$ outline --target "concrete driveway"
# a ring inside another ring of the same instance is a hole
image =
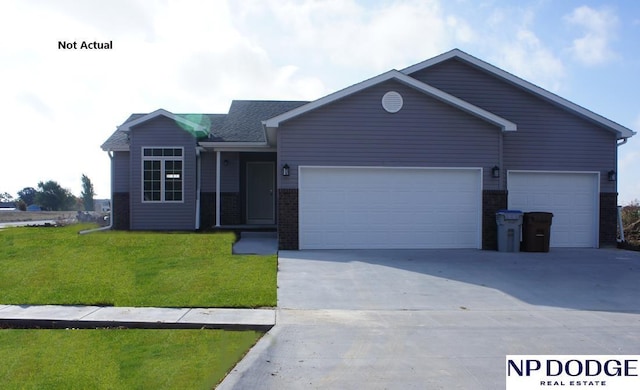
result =
[[[471,250],[375,251],[281,251],[279,258],[277,324],[220,385],[219,389],[299,389],[304,388],[335,389],[505,389],[505,355],[513,354],[640,354],[640,253],[610,249],[552,249],[551,253],[505,253]]]

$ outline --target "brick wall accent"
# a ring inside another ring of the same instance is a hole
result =
[[[223,193],[221,195],[221,225],[238,225],[243,224],[241,211],[240,194],[238,193]],[[203,192],[200,197],[201,201],[200,210],[200,222],[201,229],[207,230],[215,227],[216,217],[216,192]]]
[[[241,208],[240,193],[223,192],[221,195],[221,225],[236,225],[243,224]]]
[[[483,190],[482,213],[482,248],[486,250],[497,250],[497,228],[495,215],[498,210],[507,208],[507,192],[500,190]]]
[[[299,250],[298,231],[298,189],[278,189],[278,233],[279,249],[284,250]]]
[[[202,192],[200,196],[200,228],[203,230],[207,230],[213,228],[215,224],[215,202],[216,194],[211,192]]]
[[[112,195],[112,207],[113,229],[118,230],[130,230],[130,196],[128,192],[114,192]]]
[[[599,229],[599,242],[600,246],[615,246],[617,242],[617,193],[610,193],[600,192]]]

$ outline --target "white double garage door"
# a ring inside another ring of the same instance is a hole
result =
[[[482,248],[482,168],[407,168],[385,167],[328,167],[304,166],[299,168],[299,245],[301,249],[384,249],[423,248]],[[598,219],[599,173],[574,173],[510,171],[508,177],[509,208],[527,211],[548,211],[554,214],[551,235],[551,247],[598,247]]]

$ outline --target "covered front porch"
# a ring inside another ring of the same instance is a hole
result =
[[[198,171],[198,201],[199,229],[206,230],[219,229],[245,231],[249,230],[258,231],[273,231],[277,228],[276,211],[276,151],[271,149],[246,147],[241,149],[236,149],[216,147],[202,147],[199,154]]]

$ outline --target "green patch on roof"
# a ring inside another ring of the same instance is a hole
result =
[[[176,121],[176,124],[196,138],[201,138],[208,137],[210,132],[211,124],[211,120],[207,115],[201,114],[180,114],[179,117],[185,119],[185,121]]]

